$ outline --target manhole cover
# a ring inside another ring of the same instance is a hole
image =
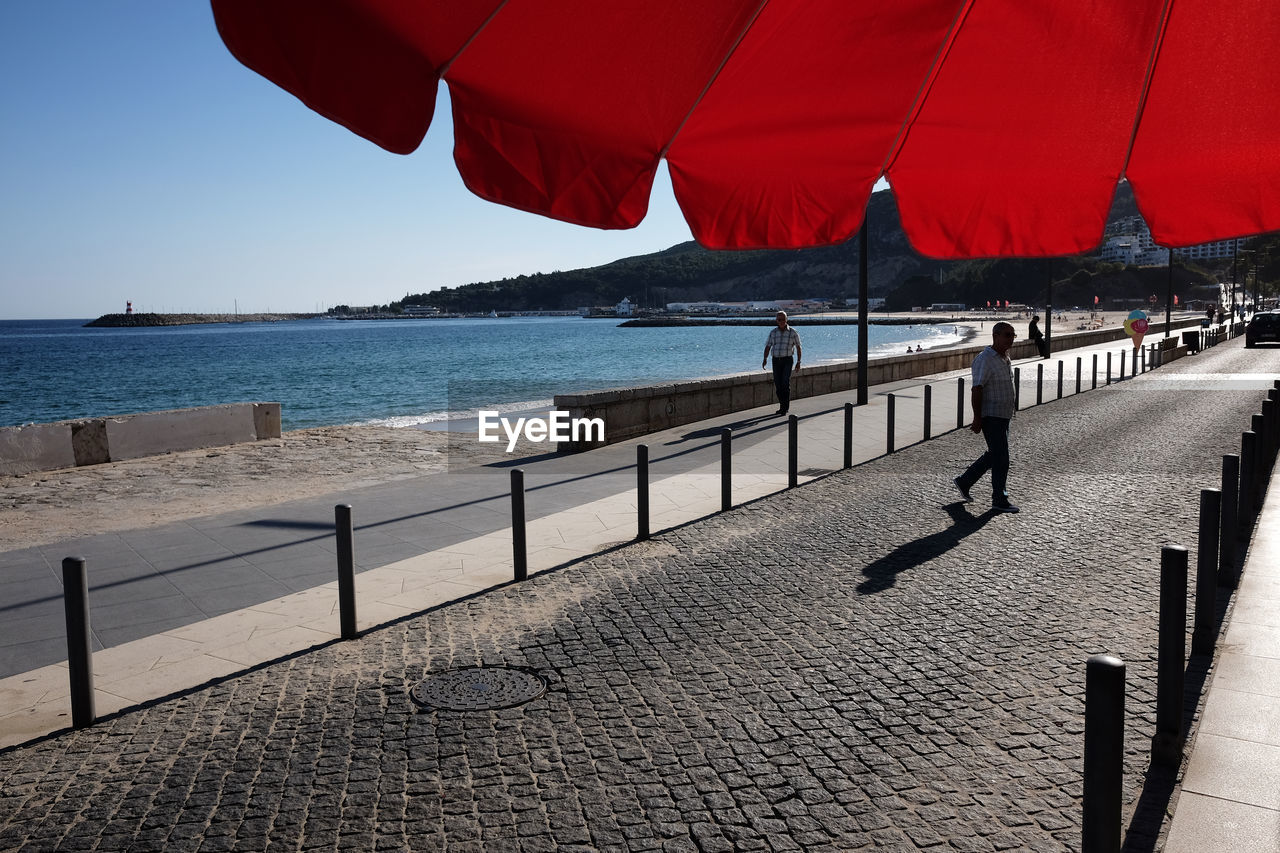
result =
[[[514,667],[474,666],[450,670],[431,676],[411,689],[410,697],[419,704],[437,709],[462,711],[503,709],[523,704],[545,694],[546,682],[534,672]]]

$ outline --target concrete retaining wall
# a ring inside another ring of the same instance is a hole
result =
[[[572,418],[601,418],[604,422],[605,442],[561,442],[557,450],[575,452],[734,412],[775,403],[771,370],[748,373],[678,383],[555,395],[555,408],[569,412]],[[869,386],[969,368],[975,356],[989,343],[990,325],[982,331],[982,342],[966,347],[869,359],[867,370]],[[812,366],[806,366],[793,374],[792,399],[857,389],[857,361]],[[1126,338],[1122,326],[1105,329],[1057,333],[1052,337],[1055,352],[1090,346]],[[1016,341],[1009,353],[1014,360],[1037,355],[1033,341]],[[1175,325],[1174,329],[1199,326],[1198,322]]]
[[[266,402],[221,405],[23,426],[0,428],[0,474],[17,474],[117,461],[186,450],[281,437],[280,403]]]

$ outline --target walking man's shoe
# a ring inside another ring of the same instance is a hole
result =
[[[955,488],[959,493],[962,499],[966,503],[972,503],[973,499],[970,494],[969,489],[964,486],[958,477],[952,481]]]
[[[1005,503],[1001,503],[993,504],[992,511],[999,513],[1018,513],[1021,509],[1017,506],[1007,502]]]

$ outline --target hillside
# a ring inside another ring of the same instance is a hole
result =
[[[486,312],[490,310],[571,310],[580,306],[611,306],[626,297],[648,309],[676,301],[730,301],[810,298],[853,299],[856,295],[858,268],[857,239],[836,246],[801,250],[711,251],[689,241],[655,253],[622,259],[594,268],[528,275],[408,295],[390,307],[394,310],[404,304],[430,304],[448,312]],[[1133,299],[1164,291],[1167,271],[1129,268],[1082,257],[1047,259],[992,259],[947,262],[926,258],[912,251],[902,230],[891,191],[874,193],[868,205],[869,236],[868,288],[871,295],[886,298],[890,308],[899,309],[935,302],[963,302],[974,306],[997,300],[1042,304],[1050,275],[1055,284],[1054,303],[1065,306],[1092,303],[1093,297]],[[1112,220],[1138,213],[1128,184],[1120,184],[1109,216]],[[1175,289],[1187,299],[1191,287],[1209,280],[1202,270],[1176,268]]]

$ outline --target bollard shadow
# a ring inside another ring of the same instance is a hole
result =
[[[665,443],[665,447],[682,443],[686,441],[720,437],[723,428],[727,427],[735,430],[735,438],[741,437],[738,431],[753,428],[772,421],[784,426],[787,422],[785,416],[769,414],[756,417],[744,419],[712,427],[689,431],[683,434],[679,438]]]
[[[545,453],[518,457],[510,459],[504,459],[486,463],[478,467],[498,469],[514,468],[545,461],[574,455],[568,451],[553,451]]]
[[[689,441],[713,438],[718,440],[724,427],[732,428],[735,432],[734,439],[736,440],[748,435],[777,427],[787,427],[788,417],[771,412],[766,414],[759,415],[712,427],[693,430],[683,433],[680,437],[664,443],[664,446],[673,446]],[[803,414],[795,413],[801,422],[809,419],[842,411],[842,407],[834,407]]]
[[[856,589],[861,594],[876,594],[894,586],[898,574],[942,555],[958,545],[961,541],[987,524],[997,514],[992,509],[977,515],[972,514],[965,503],[958,501],[942,507],[954,521],[951,527],[899,546],[889,553],[864,567],[862,571],[866,578]]]
[[[305,521],[281,519],[257,519],[243,522],[241,526],[250,527],[263,527],[283,529],[316,530],[332,531],[334,527],[333,521]]]

